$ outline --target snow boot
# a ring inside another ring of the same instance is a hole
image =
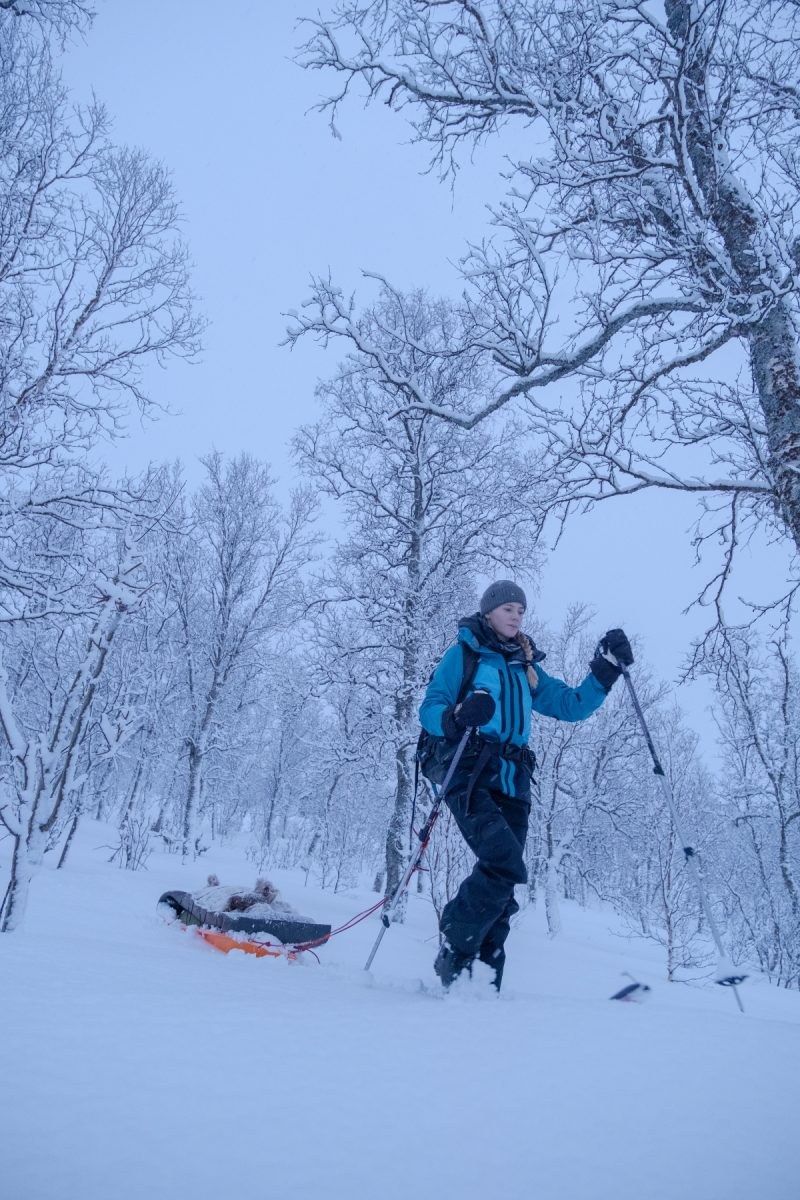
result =
[[[505,961],[505,953],[503,948],[484,944],[481,948],[478,956],[480,961],[488,966],[493,973],[489,983],[500,993]]]
[[[453,983],[465,970],[471,975],[471,967],[474,955],[463,953],[450,946],[448,942],[443,941],[434,964],[434,972],[439,977],[443,987],[447,990]]]

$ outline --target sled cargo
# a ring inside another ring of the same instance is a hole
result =
[[[171,920],[180,921],[184,926],[191,927],[209,944],[222,951],[240,950],[258,956],[286,956],[287,948],[317,946],[323,944],[331,934],[331,926],[296,919],[279,917],[249,917],[243,914],[211,911],[198,904],[191,894],[181,891],[171,891],[163,894],[158,901],[158,909]],[[274,946],[265,940],[271,936],[276,940]]]

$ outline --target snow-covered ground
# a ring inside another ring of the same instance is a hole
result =
[[[407,925],[389,930],[369,976],[361,969],[378,927],[376,916],[322,948],[320,965],[221,954],[157,916],[156,901],[164,889],[198,887],[213,869],[227,882],[253,882],[254,869],[229,847],[212,851],[192,868],[160,855],[135,875],[106,865],[105,831],[89,824],[64,871],[45,870],[35,881],[25,930],[0,938],[0,1192],[2,1200],[387,1200],[478,1200],[655,1200],[702,1196],[708,1200],[796,1200],[800,1193],[800,996],[749,980],[743,987],[744,1017],[723,988],[663,984],[658,950],[615,935],[611,916],[566,905],[562,937],[549,942],[538,914],[528,911],[512,931],[505,989],[500,999],[477,987],[443,997],[434,989],[435,922],[430,906],[414,898]],[[303,912],[336,925],[375,900],[368,891],[334,895],[303,886],[303,877],[273,874],[285,897]],[[655,987],[645,1005],[608,1003],[627,970]]]

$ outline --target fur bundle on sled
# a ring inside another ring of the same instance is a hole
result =
[[[191,893],[197,904],[212,912],[223,913],[242,913],[255,918],[266,918],[279,915],[285,918],[297,918],[301,916],[290,905],[281,899],[277,888],[267,879],[259,878],[252,889],[244,887],[221,885],[217,875],[211,873],[207,880],[207,887]]]

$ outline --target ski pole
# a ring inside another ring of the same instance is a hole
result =
[[[737,987],[747,976],[735,973],[732,963],[725,952],[719,930],[709,904],[700,872],[697,865],[695,853],[683,833],[671,786],[658,757],[647,723],[627,667],[615,659],[616,664],[620,669],[625,680],[633,706],[640,723],[654,766],[654,772],[659,779],[672,819],[675,831],[681,844],[686,864],[695,884],[701,907],[717,950],[719,957],[715,982],[732,989],[740,1012],[745,1013]]]
[[[407,869],[387,903],[381,916],[381,928],[363,969],[368,971],[400,901],[425,852],[434,826],[438,817],[445,794],[471,735],[476,731],[472,728],[467,728],[462,736],[440,789],[436,797],[430,813],[418,835],[419,845],[409,864]]]

